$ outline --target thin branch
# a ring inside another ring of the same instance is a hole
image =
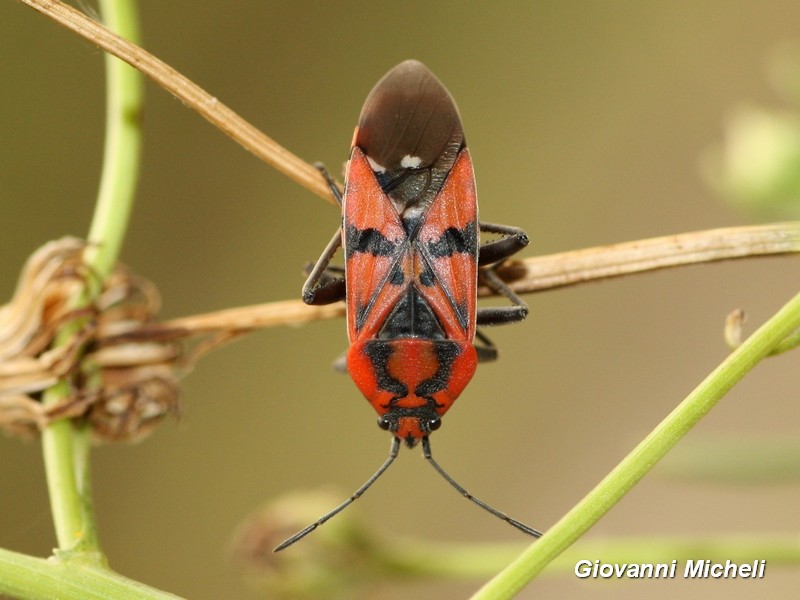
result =
[[[199,315],[178,318],[159,324],[153,324],[154,329],[183,330],[190,334],[211,333],[222,330],[251,330],[283,325],[296,325],[315,321],[341,317],[346,313],[344,303],[338,303],[325,306],[308,306],[300,300],[286,300],[249,306],[232,308]]]
[[[790,253],[800,251],[800,223],[787,223],[761,227],[729,228],[677,235],[582,250],[528,259],[503,272],[514,290],[521,293],[566,286],[585,281],[680,265],[766,254]],[[182,74],[135,44],[120,37],[79,11],[56,0],[20,0],[106,51],[131,64],[254,154],[296,182],[329,202],[333,202],[327,185],[316,169],[261,132]],[[300,322],[310,320],[302,316]]]
[[[588,281],[680,266],[764,255],[780,255],[800,252],[800,222],[787,222],[766,225],[713,229],[596,247],[531,258],[511,263],[509,268],[500,270],[501,276],[520,294],[572,285]]]
[[[300,185],[333,204],[334,200],[326,183],[315,168],[284,148],[182,74],[135,44],[119,36],[81,12],[57,0],[20,0],[109,53],[128,63],[153,80],[253,154]]]
[[[800,221],[767,225],[707,230],[566,252],[508,262],[497,272],[518,293],[529,293],[602,279],[685,265],[757,256],[800,253]],[[160,324],[152,325],[153,329],[184,330],[187,334],[208,333],[223,330],[247,330],[283,325],[293,325],[343,316],[345,311],[342,303],[325,306],[307,306],[300,300],[287,300],[224,310],[200,315],[179,318]],[[492,292],[482,287],[479,294],[486,297]]]

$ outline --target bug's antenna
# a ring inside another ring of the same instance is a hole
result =
[[[397,457],[400,445],[400,439],[393,436],[392,440],[392,444],[388,458],[380,468],[360,487],[344,502],[318,519],[318,520],[292,536],[276,547],[272,552],[278,552],[284,549],[298,541],[313,531],[318,527],[340,512],[360,497],[388,468]]]
[[[472,495],[454,480],[433,458],[431,452],[429,438],[425,436],[422,440],[423,455],[440,475],[448,482],[463,496],[488,512],[505,521],[517,529],[533,537],[538,538],[542,536],[541,532],[513,518],[489,505]]]

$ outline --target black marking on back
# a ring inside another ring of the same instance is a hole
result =
[[[404,284],[405,277],[403,271],[400,269],[399,264],[395,264],[391,273],[389,280],[390,284],[398,286]]]
[[[466,332],[469,328],[469,316],[468,305],[463,302],[457,302],[453,295],[452,290],[443,284],[441,287],[449,303],[455,311],[460,327]],[[416,246],[420,251],[418,255],[422,260],[423,268],[418,276],[418,280],[421,285],[435,285],[437,278],[431,263],[432,258],[428,254],[425,247],[421,246]]]
[[[466,302],[462,302],[460,303],[455,303],[454,306],[459,319],[459,322],[465,330],[468,328],[467,320],[468,310],[468,306]]]
[[[439,341],[435,343],[436,353],[439,366],[437,372],[430,378],[419,383],[415,390],[415,394],[420,397],[430,397],[435,393],[443,390],[448,387],[453,363],[461,352],[459,345],[455,342],[443,341]]]
[[[409,239],[414,239],[422,222],[422,216],[416,212],[411,214],[402,216],[402,225],[406,234]]]
[[[408,387],[400,381],[394,378],[389,374],[387,364],[393,350],[390,342],[375,340],[371,340],[365,344],[364,351],[374,368],[378,388],[391,393],[396,399],[408,396]]]
[[[436,258],[447,257],[451,256],[456,253],[467,253],[473,255],[477,254],[477,224],[473,221],[461,229],[452,226],[447,228],[442,234],[439,239],[428,243],[427,247],[432,257]]]
[[[418,276],[418,280],[420,284],[426,287],[433,286],[435,282],[435,275],[430,266],[427,262],[424,262],[424,267]]]
[[[420,338],[434,340],[445,340],[446,336],[443,328],[430,306],[414,286],[409,286],[405,295],[401,297],[386,320],[378,335],[378,339],[385,340],[404,338]]]
[[[390,256],[394,251],[396,247],[395,243],[388,239],[378,230],[373,228],[369,228],[361,230],[351,224],[346,226],[345,239],[346,258],[348,258],[354,253],[367,253],[377,256]]]
[[[369,305],[365,305],[359,302],[355,302],[355,310],[356,314],[355,319],[355,326],[358,331],[363,327],[366,318]]]

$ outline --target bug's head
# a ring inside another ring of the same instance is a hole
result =
[[[413,447],[422,439],[426,437],[441,426],[441,418],[433,411],[424,406],[422,410],[417,410],[409,415],[409,411],[391,411],[378,418],[378,426],[382,429],[389,431],[399,439],[406,443],[409,448]]]

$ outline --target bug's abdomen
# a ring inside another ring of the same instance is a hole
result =
[[[359,388],[380,415],[392,412],[400,416],[426,416],[433,413],[441,417],[450,407],[473,376],[477,363],[476,351],[471,344],[447,340],[431,340],[415,338],[401,338],[389,340],[370,339],[353,344],[348,351],[348,369]]]

